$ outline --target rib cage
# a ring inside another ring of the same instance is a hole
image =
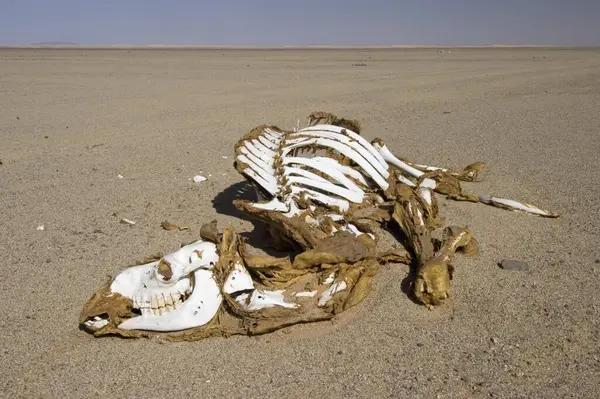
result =
[[[270,201],[269,204],[256,205],[273,210],[290,211],[298,201],[307,198],[343,213],[349,209],[350,205],[362,203],[369,192],[384,191],[389,187],[388,179],[390,175],[389,166],[377,149],[357,133],[339,126],[326,124],[318,124],[294,131],[285,131],[273,126],[261,126],[239,141],[236,147],[236,166],[238,171],[255,183]]]

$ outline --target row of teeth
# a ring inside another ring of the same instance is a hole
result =
[[[162,315],[178,308],[185,300],[185,293],[168,293],[166,294],[160,293],[150,298],[146,297],[134,297],[133,302],[134,308],[140,309],[142,315]]]

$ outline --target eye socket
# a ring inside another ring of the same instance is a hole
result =
[[[169,281],[172,278],[173,274],[171,267],[171,265],[166,260],[162,259],[161,259],[157,267],[156,271],[157,275],[161,276],[165,281]]]

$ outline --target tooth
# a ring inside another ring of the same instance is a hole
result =
[[[173,300],[173,296],[172,294],[168,294],[165,298],[165,302],[166,306],[171,306],[173,305],[175,301]]]
[[[158,306],[159,308],[163,308],[165,305],[165,298],[164,294],[161,293],[159,297],[158,298]]]
[[[156,297],[154,295],[151,300],[151,308],[153,309],[157,309],[158,307],[158,301]]]

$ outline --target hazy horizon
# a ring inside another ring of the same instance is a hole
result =
[[[575,0],[571,2],[545,0],[491,2],[487,0],[424,1],[384,0],[361,1],[353,0],[308,0],[300,2],[223,0],[219,2],[200,2],[184,0],[169,4],[153,0],[106,1],[85,3],[72,0],[45,1],[41,0],[0,0],[0,45],[11,46],[28,45],[51,42],[69,42],[84,46],[162,46],[238,46],[242,47],[323,46],[483,46],[497,45],[600,46],[600,2],[592,0]]]

